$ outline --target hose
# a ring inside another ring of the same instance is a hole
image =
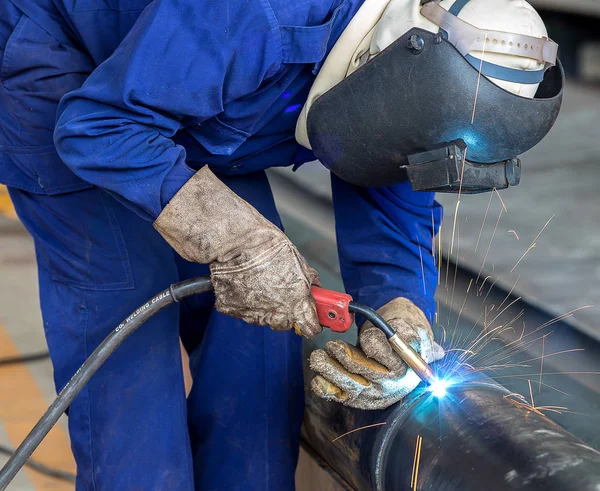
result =
[[[20,356],[4,358],[0,359],[0,367],[16,364],[27,363],[41,361],[51,358],[50,357],[49,351],[45,351],[37,353],[33,353]]]
[[[129,336],[151,317],[169,305],[191,295],[212,291],[212,284],[209,276],[187,280],[173,285],[156,295],[137,309],[114,329],[86,360],[60,392],[54,401],[0,471],[0,491],[4,491],[38,446],[81,390],[107,359],[122,343]]]
[[[348,306],[349,307],[349,311],[358,314],[362,316],[369,321],[376,327],[383,331],[388,339],[394,336],[396,333],[386,321],[373,309],[367,306],[359,304],[355,302],[351,301]]]
[[[75,483],[76,478],[75,474],[57,469],[52,468],[38,461],[28,459],[24,465],[40,473],[52,478],[67,481],[73,483]],[[13,455],[16,452],[12,449],[3,445],[0,445],[0,454],[3,454],[9,456]]]

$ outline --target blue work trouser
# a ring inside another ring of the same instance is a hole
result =
[[[278,333],[215,312],[213,293],[191,297],[158,313],[121,345],[72,403],[68,415],[70,434],[78,471],[77,490],[293,490],[303,406],[301,339],[290,332]],[[175,253],[151,226],[98,188],[54,196],[32,194],[12,188],[10,192],[17,213],[35,240],[44,328],[54,367],[56,388],[60,390],[89,355],[117,324],[153,295],[174,282],[210,273],[207,266],[186,262]],[[265,173],[222,178],[229,186],[275,224],[281,226]],[[194,384],[186,405],[179,345],[180,336],[189,355]]]

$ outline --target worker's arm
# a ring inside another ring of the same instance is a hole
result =
[[[402,297],[410,300],[423,311],[431,323],[435,312],[434,296],[437,284],[437,269],[433,253],[433,240],[441,222],[442,208],[434,199],[434,193],[413,192],[409,183],[383,188],[362,188],[351,185],[332,175],[332,187],[340,263],[345,287],[357,302],[379,309],[395,298]]]
[[[226,186],[206,167],[195,173],[185,165],[185,149],[170,140],[177,131],[188,125],[197,125],[223,111],[224,105],[256,91],[281,66],[281,43],[278,37],[279,26],[267,2],[240,0],[155,0],[146,9],[113,55],[93,72],[82,88],[67,95],[60,105],[55,140],[61,158],[81,178],[109,191],[119,200],[145,218],[154,220],[154,226],[183,258],[210,265],[215,290],[217,310],[253,324],[266,325],[276,330],[294,329],[299,334],[310,337],[321,331],[309,287],[318,281],[317,273],[308,265],[284,234]],[[227,145],[219,151],[228,153]]]
[[[280,48],[273,17],[260,2],[248,2],[244,0],[155,0],[142,13],[134,26],[114,53],[92,73],[82,87],[66,95],[59,106],[55,137],[56,146],[63,161],[82,179],[107,190],[146,219],[155,219],[163,207],[194,173],[185,164],[185,149],[170,140],[177,131],[187,126],[197,125],[220,112],[228,101],[242,97],[256,90],[280,65]]]

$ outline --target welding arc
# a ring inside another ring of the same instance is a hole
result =
[[[0,472],[0,491],[4,491],[38,446],[84,386],[108,358],[122,343],[126,339],[150,318],[161,310],[174,302],[191,295],[212,291],[212,285],[210,277],[199,277],[175,284],[152,298],[136,310],[112,331],[106,338],[94,351],[76,372],[25,439],[12,455]]]

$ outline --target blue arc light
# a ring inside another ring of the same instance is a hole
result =
[[[429,390],[433,395],[439,399],[445,397],[447,393],[447,388],[452,384],[449,382],[444,380],[438,379],[429,387]]]

